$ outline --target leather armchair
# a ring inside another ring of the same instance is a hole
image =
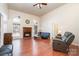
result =
[[[61,37],[63,38],[59,39],[55,38],[53,41],[53,49],[56,50],[63,52],[68,52],[69,51],[69,47],[72,42],[73,41],[75,37],[74,34],[73,34],[70,32],[65,32],[65,34]]]

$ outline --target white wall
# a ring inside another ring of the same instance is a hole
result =
[[[4,40],[3,36],[4,38],[4,33],[7,32],[7,24],[8,16],[7,12],[8,14],[8,9],[7,4],[1,3],[0,2],[0,7],[1,19],[1,35],[0,44],[0,48],[3,44],[3,38]]]
[[[12,23],[13,19],[17,16],[21,16],[21,32],[22,30],[23,32],[22,27],[28,26],[32,26],[32,24],[28,25],[25,24],[25,20],[28,19],[30,19],[32,23],[33,19],[34,20],[38,21],[40,23],[39,27],[40,27],[42,31],[46,32],[50,32],[52,37],[53,29],[53,24],[59,24],[59,25],[61,28],[62,33],[67,32],[65,31],[69,31],[75,34],[76,37],[75,38],[74,42],[72,43],[79,44],[79,25],[78,27],[79,23],[79,4],[66,4],[58,8],[53,11],[52,11],[45,15],[41,17],[41,21],[40,22],[40,18],[36,16],[29,14],[17,11],[9,9],[9,13],[8,28],[8,32],[13,32],[12,28],[13,29]],[[3,17],[1,18],[4,19],[0,22],[2,22],[1,25],[2,23],[1,29],[1,33],[0,46],[3,44],[3,33],[7,32],[7,26],[8,12],[7,5],[2,3],[0,3],[0,13],[1,13]],[[22,32],[21,33],[22,35]]]
[[[21,18],[20,17],[21,21],[21,27],[20,32],[21,30],[20,34],[21,32],[21,39],[23,36],[23,27],[33,27],[34,23],[33,25],[34,20],[38,22],[38,27],[40,27],[39,22],[40,22],[40,18],[34,15],[29,14],[18,11],[9,9],[9,14],[8,27],[8,32],[13,32],[13,20],[15,17],[20,16]],[[26,24],[25,21],[27,19],[31,20],[30,21],[30,24]]]
[[[58,8],[53,11],[52,11],[41,17],[41,30],[46,32],[50,32],[52,37],[53,35],[51,34],[55,33],[53,31],[53,24],[58,24],[59,25],[61,29],[60,29],[62,32],[62,34],[67,31],[69,31],[75,34],[75,39],[73,43],[79,45],[79,4],[66,4]]]

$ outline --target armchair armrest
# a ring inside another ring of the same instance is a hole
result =
[[[58,40],[54,39],[53,42],[53,48],[54,46],[65,47],[66,49],[67,45],[64,41],[59,39],[60,40],[56,39]]]
[[[55,38],[52,40],[61,40],[61,41],[63,40],[59,38]]]
[[[63,40],[59,39],[53,39],[53,43],[54,41],[57,42],[55,41],[60,42],[61,42],[65,44],[66,44]]]

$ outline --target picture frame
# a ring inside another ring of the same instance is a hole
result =
[[[30,20],[26,19],[25,22],[26,24],[30,24]]]

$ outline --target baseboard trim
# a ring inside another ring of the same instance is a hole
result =
[[[77,46],[79,47],[79,44],[73,43],[72,44],[72,45]]]

